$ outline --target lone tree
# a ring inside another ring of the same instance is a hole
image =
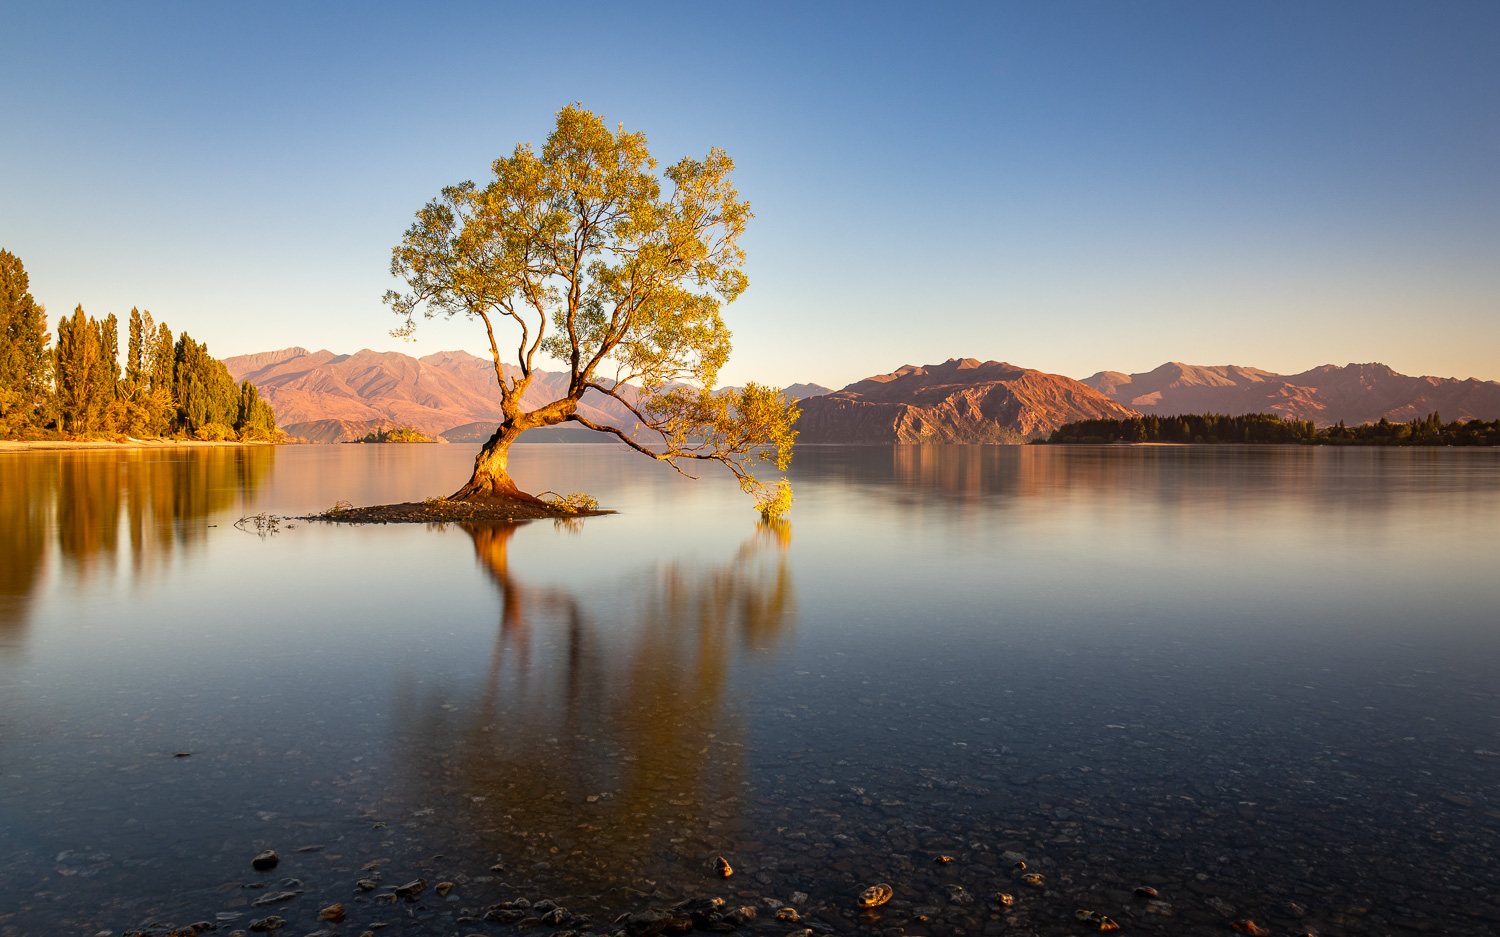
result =
[[[713,392],[718,373],[730,354],[730,333],[720,316],[721,305],[735,300],[747,286],[739,240],[752,214],[728,178],[734,162],[716,147],[702,161],[686,157],[658,174],[643,134],[610,130],[599,117],[575,104],[563,108],[540,154],[528,143],[492,163],[494,179],[482,188],[471,181],[447,187],[421,210],[393,253],[391,270],[411,291],[387,291],[384,301],[405,321],[391,334],[408,338],[416,328],[416,315],[477,318],[485,328],[501,394],[503,419],[476,458],[473,475],[452,499],[540,501],[519,490],[507,471],[508,449],[527,429],[571,422],[615,436],[628,447],[683,471],[682,460],[706,460],[725,464],[764,510],[791,499],[784,481],[774,490],[756,480],[750,466],[768,460],[783,470],[790,461],[797,407],[776,389],[750,382],[744,389]],[[566,364],[569,380],[564,394],[539,406],[523,404],[540,355]],[[593,422],[579,412],[579,402],[590,390],[611,398],[636,418],[632,428]],[[500,348],[513,339],[515,370],[507,377]]]

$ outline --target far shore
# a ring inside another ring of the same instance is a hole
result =
[[[280,444],[267,441],[211,441],[180,439],[152,439],[144,440],[128,438],[119,441],[104,439],[78,440],[0,440],[0,452],[11,451],[42,450],[162,448],[191,447],[196,448],[225,447],[267,446]]]

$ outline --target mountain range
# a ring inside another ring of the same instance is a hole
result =
[[[280,429],[315,442],[337,442],[358,438],[378,430],[409,426],[445,442],[470,442],[487,440],[501,418],[500,393],[492,361],[463,351],[440,352],[417,358],[397,352],[377,352],[366,349],[349,355],[290,346],[286,349],[225,358],[224,363],[236,382],[249,379],[274,409]],[[629,430],[636,422],[634,415],[611,397],[591,390],[580,402],[579,413],[595,422],[613,424]],[[567,384],[568,373],[536,370],[522,405],[539,406],[561,395]],[[610,437],[576,426],[565,425],[528,431],[526,441],[609,441]],[[829,389],[814,385],[795,385],[785,390],[792,395],[826,393]],[[520,372],[507,364],[502,369],[508,380]],[[626,385],[621,395],[633,400],[635,389]]]
[[[999,362],[967,358],[921,367],[910,365],[856,382],[837,392],[805,399],[797,426],[800,442],[888,444],[937,443],[1021,443],[1075,420],[1130,417],[1136,412],[1074,379]]]
[[[1247,366],[1198,366],[1169,362],[1151,371],[1134,375],[1102,370],[1082,382],[1119,403],[1146,414],[1216,413],[1230,415],[1261,412],[1278,414],[1286,418],[1311,421],[1320,427],[1342,422],[1351,425],[1380,421],[1405,422],[1439,412],[1445,420],[1500,419],[1500,382],[1403,375],[1380,363],[1325,365],[1293,375],[1282,375]]]
[[[1015,443],[1046,434],[1068,421],[1093,418],[1119,418],[1141,413],[1275,413],[1325,426],[1338,422],[1404,421],[1439,411],[1445,419],[1500,418],[1500,382],[1405,376],[1381,364],[1327,365],[1291,376],[1241,366],[1197,366],[1171,362],[1139,375],[1104,370],[1081,381],[1001,362],[964,358],[921,367],[911,365],[858,381],[836,392],[817,384],[795,384],[784,391],[803,403],[798,427],[801,442],[891,443]],[[489,438],[500,418],[500,396],[491,361],[462,351],[441,352],[417,358],[395,352],[361,351],[350,356],[296,347],[224,359],[235,381],[249,379],[275,410],[281,428],[315,442],[336,442],[406,425],[442,441],[475,442]],[[579,409],[592,420],[632,428],[636,419],[617,401],[596,391],[584,397]],[[535,407],[553,398],[566,386],[566,373],[537,371],[524,403]],[[567,425],[528,432],[526,441],[609,441],[609,437]]]

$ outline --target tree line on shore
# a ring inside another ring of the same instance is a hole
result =
[[[1393,423],[1386,419],[1351,427],[1342,422],[1319,430],[1311,421],[1284,419],[1274,414],[1256,413],[1234,416],[1211,414],[1188,414],[1173,416],[1149,415],[1124,419],[1099,419],[1071,422],[1060,427],[1048,437],[1034,442],[1052,444],[1151,443],[1214,444],[1224,443],[1399,446],[1500,446],[1500,421],[1469,420],[1444,423],[1438,413],[1403,423]]]
[[[183,332],[175,338],[166,324],[154,322],[150,313],[132,307],[129,315],[126,355],[122,369],[119,353],[119,321],[113,313],[100,320],[86,315],[81,305],[58,321],[56,343],[52,343],[45,309],[29,293],[29,278],[18,256],[0,248],[0,438],[129,436],[139,438],[174,436],[208,440],[271,440],[278,436],[274,413],[249,381],[236,384],[223,363],[210,356],[206,346]]]

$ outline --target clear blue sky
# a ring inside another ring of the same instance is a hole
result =
[[[8,4],[0,12],[0,242],[23,259],[53,320],[79,303],[96,316],[140,306],[226,355],[290,346],[431,351],[485,346],[472,324],[425,324],[412,344],[390,338],[388,255],[417,208],[447,183],[487,177],[489,162],[521,141],[542,142],[559,107],[573,100],[646,136],[664,160],[725,147],[756,214],[746,241],[751,290],[727,311],[737,347],[725,380],[843,384],[872,373],[959,356],[994,358],[1079,377],[1101,369],[1144,371],[1170,359],[1294,372],[1323,363],[1380,360],[1406,373],[1500,378],[1500,3],[1339,3],[627,4]]]

